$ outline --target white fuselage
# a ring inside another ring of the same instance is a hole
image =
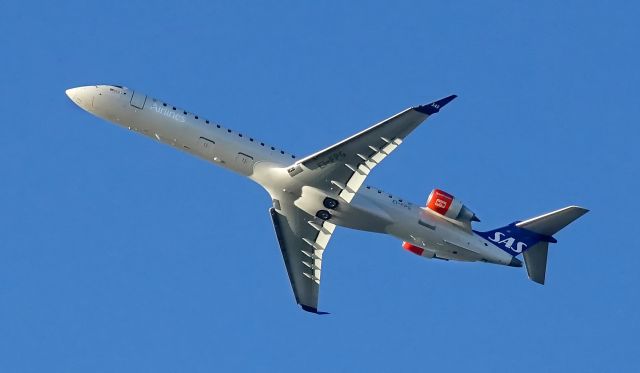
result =
[[[280,200],[290,200],[299,208],[313,216],[322,206],[323,199],[327,196],[323,191],[302,184],[286,171],[296,160],[295,156],[242,133],[225,128],[198,115],[151,97],[119,86],[99,85],[71,89],[66,92],[74,102],[88,112],[132,130],[250,178],[267,190],[275,205]],[[513,266],[512,256],[471,231],[470,227],[442,216],[430,210],[372,187],[363,186],[349,203],[341,203],[331,218],[331,222],[337,225],[355,229],[388,234],[424,249],[422,256],[449,260],[480,261]]]

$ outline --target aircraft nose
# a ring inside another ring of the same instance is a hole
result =
[[[94,95],[96,87],[90,86],[84,86],[82,87],[78,87],[67,89],[65,92],[68,97],[77,105],[86,110],[92,109]]]

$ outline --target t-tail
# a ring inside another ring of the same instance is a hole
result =
[[[523,221],[514,223],[497,229],[485,232],[475,232],[480,236],[494,243],[496,246],[514,256],[523,255],[529,278],[536,283],[544,284],[545,280],[548,249],[548,244],[557,242],[553,235],[590,210],[576,206],[570,206]]]

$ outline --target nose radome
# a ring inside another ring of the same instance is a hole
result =
[[[77,95],[77,93],[79,88],[70,88],[65,91],[65,93],[72,101]]]
[[[92,103],[93,96],[95,92],[95,86],[84,86],[82,87],[78,87],[67,89],[65,92],[68,97],[76,104],[82,108],[86,110],[90,108]]]

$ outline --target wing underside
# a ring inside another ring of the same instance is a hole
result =
[[[305,213],[294,206],[284,206],[279,210],[273,208],[269,210],[291,284],[296,301],[306,311],[318,313],[318,300],[324,251],[335,228],[334,224],[320,220]]]
[[[429,116],[437,112],[457,96],[453,95],[426,105],[410,108],[340,142],[297,162],[288,169],[290,176],[302,179],[306,185],[310,185],[339,196],[347,202],[351,201],[373,168],[396,149],[411,132]]]

